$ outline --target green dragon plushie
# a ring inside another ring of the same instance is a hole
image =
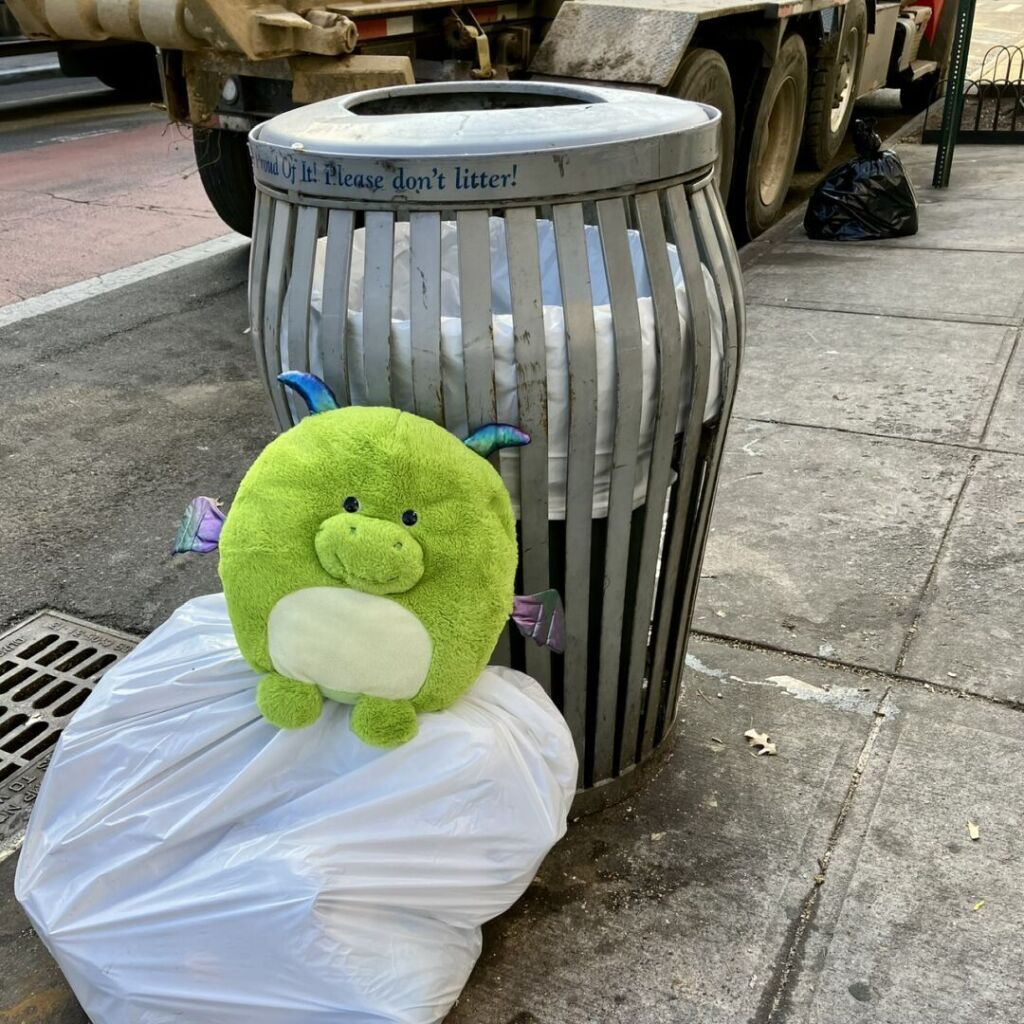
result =
[[[501,446],[527,444],[529,436],[509,425],[489,425],[462,442],[431,421],[390,408],[339,407],[326,385],[313,375],[288,372],[279,379],[303,396],[312,414],[270,443],[247,472],[226,518],[216,501],[199,497],[187,508],[173,552],[220,550],[220,572],[231,622],[243,657],[262,675],[255,697],[260,711],[269,722],[288,729],[308,726],[319,718],[324,698],[352,704],[351,729],[366,743],[387,748],[406,742],[417,734],[417,714],[449,707],[476,679],[486,664],[510,614],[523,633],[558,650],[565,640],[560,601],[552,590],[527,598],[513,596],[517,551],[514,516],[507,490],[486,457]]]

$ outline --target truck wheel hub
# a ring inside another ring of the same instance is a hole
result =
[[[860,44],[858,31],[855,27],[844,37],[836,80],[836,85],[830,118],[830,128],[833,133],[837,133],[843,129],[846,116],[854,97],[857,60],[856,56]]]

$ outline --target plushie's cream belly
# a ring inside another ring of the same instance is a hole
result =
[[[410,698],[417,693],[427,676],[432,656],[432,640],[417,616],[392,600],[341,587],[317,587],[296,591],[277,601],[268,618],[269,655],[275,671],[285,677],[318,685],[325,695],[336,700],[350,700],[360,693],[390,699]]]

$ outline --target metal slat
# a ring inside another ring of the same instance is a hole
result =
[[[714,480],[708,476],[709,460],[707,456],[705,428],[701,422],[696,439],[700,444],[695,460],[688,512],[686,542],[683,557],[681,586],[677,590],[678,600],[675,616],[674,650],[669,651],[668,687],[664,718],[666,730],[674,719],[682,671],[682,664],[699,573],[704,541],[702,536],[701,517],[705,515],[704,526],[705,530],[714,492]],[[695,243],[700,235],[694,222],[691,194],[686,193],[691,213],[688,219]],[[700,259],[700,248],[709,244],[705,238],[699,242],[690,258]],[[710,349],[711,337],[708,331],[708,368],[710,372]],[[701,287],[702,301],[707,305],[706,287]],[[707,384],[703,392],[706,400]]]
[[[491,297],[490,242],[489,215],[485,210],[457,213],[461,317],[467,415],[470,432],[496,420],[496,408]]]
[[[528,208],[516,208],[506,211],[506,234],[518,388],[519,427],[531,435],[531,443],[518,450],[520,477],[520,514],[522,553],[521,562],[524,592],[529,594],[548,589],[550,577],[548,538],[548,465],[546,356],[538,241],[535,210]],[[550,693],[551,683],[550,656],[548,650],[526,643],[527,670]]]
[[[350,353],[346,353],[347,320],[354,224],[354,215],[351,210],[331,209],[328,216],[326,246],[322,287],[322,310],[319,341],[324,380],[343,406],[351,403],[348,364]]]
[[[460,287],[460,303],[464,375],[462,399],[470,432],[497,419],[494,371],[494,344],[491,299],[490,219],[487,211],[460,211],[456,214]],[[511,665],[510,633],[507,629],[502,632],[492,656],[492,661],[499,664]],[[454,393],[458,382],[444,381],[445,406],[450,420],[459,410],[458,398]],[[496,454],[491,460],[497,469],[498,458]]]
[[[441,225],[439,213],[410,213],[410,335],[415,411],[420,415],[439,423],[443,422],[440,344]]]
[[[271,238],[263,313],[263,326],[262,337],[269,381],[269,389],[279,427],[286,430],[293,422],[284,388],[276,382],[276,377],[282,372],[280,331],[283,305],[287,287],[291,248],[295,230],[295,208],[292,204],[281,201],[273,201]]]
[[[704,541],[700,526],[702,517],[708,519],[714,490],[714,478],[709,479],[705,466],[704,483],[692,509],[690,522],[691,538],[685,555],[687,568],[680,606],[683,622],[672,657],[668,676],[670,683],[666,706],[670,710],[665,721],[670,721],[677,697],[691,618],[699,579],[699,564],[702,558]],[[710,188],[703,188],[688,194],[700,260],[711,270],[722,318],[724,348],[734,347],[737,329],[736,311],[724,255],[718,241],[709,198]],[[724,366],[719,387],[724,387],[725,377]]]
[[[248,295],[251,340],[256,358],[257,368],[269,394],[271,390],[271,383],[268,378],[266,355],[263,345],[263,317],[272,220],[272,200],[264,192],[257,192],[252,243],[250,249]]]
[[[651,448],[644,525],[637,586],[640,602],[635,611],[629,650],[629,662],[622,742],[622,759],[628,763],[634,760],[643,698],[643,685],[652,612],[650,596],[654,588],[666,500],[671,478],[671,462],[682,387],[682,355],[679,313],[659,199],[656,193],[646,193],[635,197],[637,216],[652,293],[658,348],[658,388],[655,431]],[[648,680],[648,694],[654,694],[653,680]]]
[[[692,537],[687,559],[690,566],[682,607],[683,621],[674,656],[666,722],[670,722],[679,688],[687,639],[692,618],[702,559],[715,498],[717,476],[737,381],[741,339],[735,323],[735,307],[729,283],[734,274],[728,270],[731,262],[736,278],[739,273],[731,237],[723,238],[716,229],[711,207],[719,202],[716,196],[708,196],[709,189],[694,191],[690,198],[697,222],[700,247],[704,251],[720,293],[723,308],[733,306],[733,314],[724,316],[725,325],[723,363],[721,370],[722,403],[718,422],[708,454],[704,482],[699,504],[692,514]]]
[[[642,396],[642,337],[628,237],[625,204],[621,198],[597,202],[598,221],[609,291],[615,346],[616,384],[616,410],[604,571],[604,597],[602,611],[594,747],[594,782],[611,777],[614,771],[615,739],[630,533],[637,462]]]
[[[566,619],[566,644],[563,713],[575,739],[581,771],[587,755],[586,724],[590,598],[590,571],[597,416],[597,364],[592,292],[582,204],[566,204],[553,207],[553,221],[564,312],[569,373],[569,433],[567,477],[564,604]]]
[[[701,260],[709,268],[717,290],[722,317],[724,349],[735,347],[739,326],[737,322],[737,305],[734,298],[731,278],[727,268],[725,255],[719,242],[710,202],[714,197],[712,188],[708,187],[694,192],[689,196],[696,229],[696,236]],[[725,376],[724,371],[721,375],[720,390],[724,386]]]
[[[511,667],[511,645],[509,633],[510,626],[502,630],[490,659],[490,663]]]
[[[301,372],[310,372],[310,310],[320,212],[318,208],[302,206],[298,208],[293,248],[290,280],[287,294],[288,310],[288,336],[284,341],[287,348],[287,361],[290,369]],[[305,403],[289,392],[288,400],[293,420],[301,419],[308,414]]]
[[[394,251],[394,213],[374,211],[365,213],[365,255],[363,307],[363,348],[362,359],[365,372],[368,405],[391,406],[391,319]]]
[[[746,310],[741,269],[733,238],[727,220],[723,200],[715,193],[708,196],[708,203],[717,239],[722,250],[726,255],[726,267],[728,274],[735,313],[737,332],[734,351],[726,347],[722,372],[723,381],[731,381],[734,389],[738,379],[739,362],[746,333]],[[726,384],[722,386],[723,400],[727,399],[731,409],[733,395]]]
[[[679,256],[687,300],[686,320],[687,332],[683,361],[684,380],[688,381],[688,397],[684,407],[684,433],[668,547],[663,558],[659,583],[659,609],[655,628],[649,699],[641,743],[642,754],[646,755],[653,748],[662,695],[666,662],[671,655],[669,643],[675,619],[680,612],[678,604],[679,573],[688,551],[684,551],[694,494],[694,481],[700,444],[710,371],[711,322],[703,276],[684,186],[675,186],[662,193],[663,214]],[[664,720],[672,721],[670,712]]]

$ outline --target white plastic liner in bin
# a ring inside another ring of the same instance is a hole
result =
[[[554,231],[550,220],[537,221],[547,360],[549,451],[549,517],[556,520],[565,518],[569,421],[569,378],[567,345]],[[596,518],[607,515],[615,421],[615,344],[606,274],[598,227],[585,227],[596,334],[598,410],[593,513]],[[515,424],[519,423],[513,326],[504,219],[490,218],[490,247],[497,420]],[[634,500],[636,507],[644,502],[658,388],[657,342],[651,289],[639,233],[631,229],[628,234],[642,335],[643,390],[641,428]],[[410,235],[408,222],[395,223],[392,305],[392,393],[396,406],[414,409],[410,323]],[[443,379],[462,379],[463,356],[457,226],[449,221],[441,224],[441,355]],[[347,324],[348,344],[361,356],[365,343],[363,335],[364,230],[354,232]],[[713,420],[720,408],[723,323],[712,275],[702,267],[711,311],[713,341],[705,420]],[[311,301],[310,364],[314,372],[323,375],[319,333],[326,242],[322,239],[318,246]],[[675,246],[668,246],[669,258],[674,278],[684,353],[690,341],[685,315],[685,285]],[[501,454],[502,474],[517,512],[519,505],[518,455],[512,450]],[[464,400],[451,408],[453,397],[446,392],[446,421],[450,430],[462,437],[470,434]],[[367,404],[367,391],[361,360],[349,366],[353,403]],[[281,335],[287,340],[287,301]]]
[[[288,733],[262,720],[253,701],[257,676],[237,651],[221,594],[190,601],[105,676],[64,732],[39,793],[19,862],[15,892],[94,1024],[432,1024],[442,1019],[459,994],[481,949],[480,924],[507,909],[525,890],[545,854],[564,832],[577,776],[576,755],[567,726],[537,683],[507,668],[487,668],[468,694],[447,711],[421,716],[419,737],[392,752],[367,747],[350,732],[347,707],[329,701],[315,726]]]

